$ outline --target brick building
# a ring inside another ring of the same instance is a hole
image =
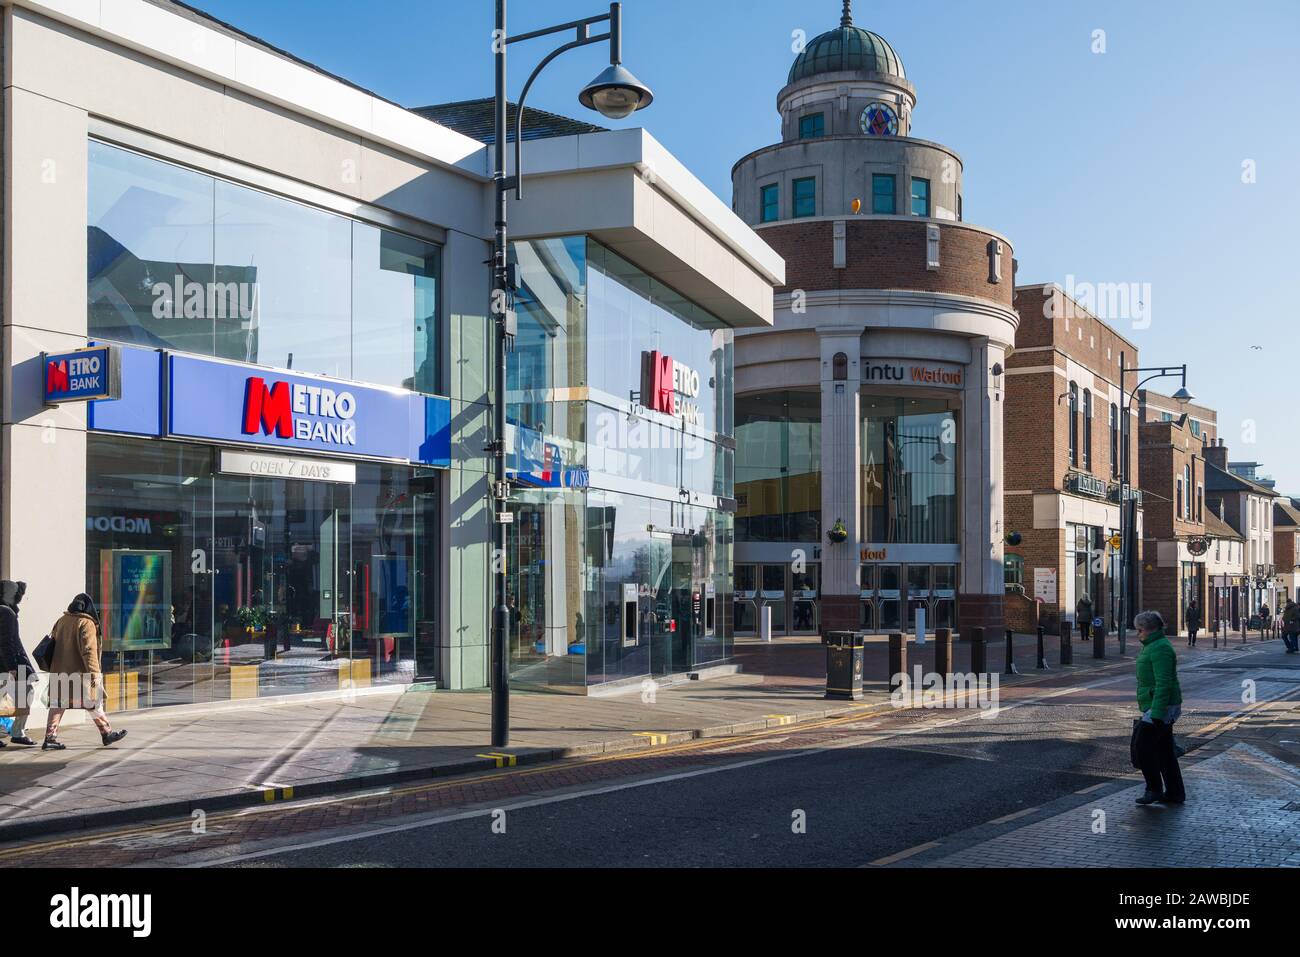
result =
[[[1278,599],[1283,605],[1287,599],[1295,601],[1300,593],[1300,500],[1283,496],[1274,501],[1273,515],[1274,543],[1274,559],[1279,587]]]
[[[1186,633],[1186,607],[1194,597],[1203,610],[1202,621],[1207,624],[1209,572],[1208,567],[1209,541],[1206,528],[1206,446],[1200,435],[1193,435],[1190,415],[1167,419],[1159,416],[1141,423],[1138,457],[1144,516],[1144,545],[1141,571],[1143,607],[1157,611],[1164,617],[1169,635]]]
[[[1119,491],[1122,459],[1120,358],[1132,367],[1139,363],[1135,346],[1053,284],[1017,286],[1014,303],[1020,318],[1014,352],[1008,357],[1004,416],[1015,425],[1015,441],[1004,446],[1004,509],[1008,538],[1005,561],[1007,626],[1026,631],[1040,623],[1055,630],[1062,617],[1073,622],[1081,599],[1087,595],[1095,617],[1102,617],[1111,630],[1118,620],[1118,551],[1109,543],[1120,529]],[[1135,485],[1138,439],[1135,408],[1131,406],[1128,448],[1130,484]],[[1130,603],[1136,603],[1136,578],[1130,585]]]
[[[917,92],[887,40],[854,24],[847,2],[838,26],[808,41],[777,98],[781,140],[742,157],[733,168],[733,208],[786,262],[786,283],[775,295],[775,329],[735,338],[736,634],[762,632],[768,619],[776,635],[846,628],[880,632],[980,626],[996,631],[1003,625],[1003,370],[1019,322],[1013,309],[1014,263],[1010,242],[994,231],[963,221],[962,159],[946,146],[911,135]]]
[[[1277,578],[1278,566],[1274,554],[1274,521],[1275,503],[1282,497],[1272,488],[1228,470],[1228,450],[1221,438],[1205,446],[1207,466],[1205,485],[1207,506],[1244,538],[1244,549],[1239,582],[1224,598],[1235,627],[1251,626],[1250,619],[1265,605],[1276,614],[1281,584]]]

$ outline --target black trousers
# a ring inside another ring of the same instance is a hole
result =
[[[1161,721],[1142,722],[1139,727],[1136,745],[1139,764],[1145,780],[1147,790],[1165,794],[1168,798],[1179,799],[1185,798],[1185,790],[1173,745],[1173,726]]]

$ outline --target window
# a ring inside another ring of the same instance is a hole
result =
[[[875,543],[950,544],[958,542],[958,481],[956,467],[958,456],[956,412],[950,411],[943,400],[864,396],[861,403],[861,436],[862,540]]]
[[[1083,395],[1084,400],[1083,407],[1083,467],[1087,472],[1092,470],[1092,394],[1090,390],[1085,389]]]
[[[896,202],[896,177],[891,174],[872,174],[872,213],[877,214],[893,215],[897,213]]]
[[[779,184],[771,184],[762,187],[760,191],[760,202],[761,210],[760,221],[764,223],[777,221],[779,217]]]
[[[804,116],[799,121],[799,139],[818,138],[824,136],[824,113],[817,113]]]
[[[1004,558],[1004,582],[1006,591],[1024,592],[1024,557],[1016,554],[1007,553]]]
[[[1184,469],[1182,482],[1187,494],[1185,511],[1183,513],[1183,518],[1191,520],[1193,511],[1191,497],[1191,471],[1190,466],[1185,466]]]
[[[1203,515],[1204,493],[1203,485],[1198,484],[1197,488],[1196,509],[1196,521],[1203,522]]]
[[[798,218],[816,216],[816,178],[802,178],[794,180],[792,184],[793,204],[793,217]]]
[[[1120,468],[1119,445],[1120,441],[1118,415],[1118,406],[1114,403],[1109,403],[1110,448],[1111,472],[1113,478],[1120,478]]]
[[[1078,411],[1079,404],[1078,387],[1076,383],[1070,381],[1068,390],[1069,438],[1069,462],[1072,467],[1079,467],[1079,444]]]
[[[913,215],[926,217],[930,216],[930,183],[929,179],[912,178],[911,183],[911,211]]]
[[[249,188],[92,140],[88,145],[87,322],[92,337],[429,392],[438,391],[438,340],[439,246],[267,192]]]
[[[736,431],[735,488],[740,503],[735,522],[737,542],[821,542],[821,399],[819,393],[790,391],[736,397]]]
[[[1201,423],[1197,420],[1191,418],[1190,423],[1190,430],[1192,435],[1196,437],[1200,437],[1202,433]]]
[[[1176,482],[1176,516],[1182,516],[1184,511],[1184,479],[1178,478]]]

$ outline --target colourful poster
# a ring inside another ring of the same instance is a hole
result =
[[[115,549],[102,551],[103,593],[107,600],[103,612],[104,633],[107,649],[120,651],[162,649],[169,648],[171,643],[171,552],[165,551]]]

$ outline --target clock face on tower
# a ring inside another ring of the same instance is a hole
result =
[[[860,122],[862,132],[867,135],[884,136],[898,135],[898,118],[896,113],[886,104],[879,102],[872,102],[863,111]]]

